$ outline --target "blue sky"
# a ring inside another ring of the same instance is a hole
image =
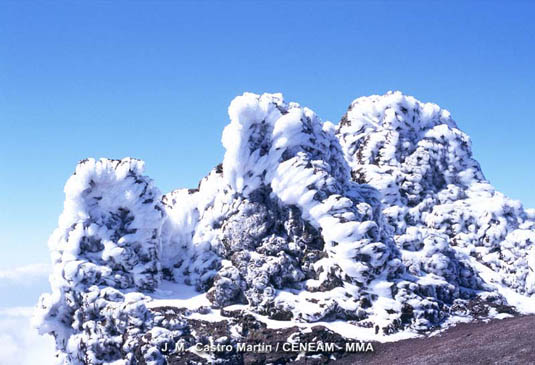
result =
[[[435,102],[451,111],[459,126],[472,137],[474,153],[488,178],[499,190],[535,209],[533,159],[535,155],[533,101],[535,39],[534,4],[529,2],[298,2],[90,2],[3,2],[0,6],[0,159],[1,167],[0,190],[0,269],[48,261],[46,242],[62,209],[64,181],[71,175],[78,160],[88,157],[137,157],[146,161],[147,171],[164,193],[178,187],[192,187],[222,159],[221,133],[228,120],[226,109],[233,97],[246,91],[283,93],[287,99],[309,106],[325,120],[337,122],[351,101],[360,96],[399,90],[425,101]]]

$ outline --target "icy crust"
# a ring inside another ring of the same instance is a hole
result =
[[[335,318],[366,318],[373,312],[371,304],[380,294],[367,289],[367,284],[377,277],[392,278],[401,272],[399,253],[385,232],[375,190],[353,183],[332,125],[324,125],[313,112],[294,103],[285,103],[279,94],[245,94],[233,101],[229,109],[231,121],[223,133],[223,143],[227,150],[223,164],[212,171],[195,190],[178,190],[163,197],[169,219],[164,225],[162,262],[165,272],[173,279],[196,285],[201,290],[208,289],[208,296],[214,305],[219,307],[240,303],[248,303],[259,312],[281,319],[295,318],[306,321],[317,321],[328,316]]]
[[[448,281],[457,281],[459,285],[474,288],[476,284],[473,272],[464,256],[469,255],[501,274],[502,283],[520,293],[530,295],[535,292],[533,265],[528,263],[530,252],[534,251],[535,233],[535,221],[533,215],[523,209],[519,202],[510,199],[498,192],[485,180],[478,163],[472,158],[470,138],[458,129],[448,112],[431,103],[422,103],[399,92],[384,95],[358,98],[351,105],[337,128],[337,135],[352,170],[351,174],[354,181],[372,186],[380,192],[383,212],[394,232],[394,238],[403,255],[404,263],[410,273],[431,272]],[[459,258],[460,266],[452,272],[450,263],[454,256]],[[429,261],[429,248],[439,252],[441,256]]]
[[[277,212],[278,206],[289,212],[279,213],[275,220],[287,225],[280,235],[268,235],[268,242],[251,242],[252,246],[244,248],[254,256],[260,253],[256,246],[268,246],[272,256],[279,255],[280,267],[293,266],[297,269],[290,273],[291,281],[297,282],[308,279],[304,286],[297,286],[310,291],[333,291],[330,300],[321,304],[314,313],[304,313],[306,307],[315,307],[310,302],[306,305],[293,304],[286,298],[282,299],[288,311],[308,320],[317,320],[325,316],[336,307],[353,312],[357,309],[360,296],[369,296],[360,289],[379,275],[392,276],[399,270],[400,262],[393,244],[383,232],[374,192],[351,182],[347,165],[338,142],[329,125],[324,125],[310,109],[301,107],[295,103],[285,103],[280,95],[263,95],[245,94],[233,101],[229,109],[231,123],[225,128],[222,141],[227,150],[223,164],[223,178],[233,191],[250,204],[268,208],[266,213]],[[325,254],[306,264],[309,271],[307,275],[289,262],[308,248],[321,248]],[[259,210],[246,205],[233,230],[239,232],[253,225],[261,229],[261,225],[269,221],[261,213],[256,222],[243,223],[249,212]],[[264,275],[257,278],[254,284],[260,290],[274,279]],[[308,242],[299,239],[304,236],[300,231],[307,232],[306,236],[318,236],[317,231],[321,231],[321,238]],[[261,256],[256,264],[254,259],[248,266],[258,266],[266,260]],[[234,239],[239,238],[236,234],[230,234]],[[245,249],[238,246],[233,251]],[[293,234],[292,230],[297,230],[298,235]],[[275,285],[279,290],[283,285]]]
[[[64,353],[70,363],[76,363],[82,348],[87,356],[104,348],[104,352],[111,351],[110,356],[117,353],[116,338],[103,337],[101,333],[91,332],[91,321],[96,320],[107,311],[124,311],[124,317],[130,315],[124,306],[119,310],[117,304],[119,294],[108,295],[111,291],[115,293],[117,289],[150,292],[157,288],[161,275],[159,259],[161,227],[165,217],[160,200],[160,193],[152,184],[151,180],[142,175],[143,162],[128,158],[123,160],[91,159],[80,162],[74,174],[66,183],[64,210],[59,219],[59,225],[48,241],[54,266],[50,279],[52,293],[41,296],[36,315],[42,333],[50,333],[55,336],[58,349]],[[136,323],[140,323],[147,317],[144,313]],[[92,303],[100,296],[98,304]]]
[[[469,139],[457,127],[447,112],[398,93],[356,99],[338,126],[322,122],[311,110],[283,100],[281,94],[245,94],[235,99],[229,108],[230,123],[223,132],[224,160],[193,189],[180,189],[162,196],[144,174],[141,160],[83,160],[65,186],[65,207],[49,243],[55,267],[50,279],[53,293],[42,295],[35,316],[41,332],[54,334],[61,361],[74,364],[104,364],[166,363],[161,344],[212,342],[216,339],[203,332],[216,309],[223,314],[232,305],[240,305],[240,315],[233,320],[221,318],[214,330],[233,336],[248,317],[283,323],[285,328],[298,323],[344,323],[358,333],[374,333],[379,340],[396,332],[426,331],[465,317],[503,316],[514,311],[510,304],[525,312],[535,291],[535,213],[495,191],[485,179],[471,153]],[[188,287],[194,288],[201,294],[187,301]],[[236,358],[218,359],[231,364]]]

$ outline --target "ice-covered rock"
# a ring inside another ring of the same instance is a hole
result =
[[[51,277],[52,294],[43,295],[35,315],[42,332],[55,334],[58,350],[68,363],[135,363],[141,359],[150,364],[165,363],[163,344],[210,342],[203,330],[214,313],[230,305],[242,305],[241,321],[248,321],[248,312],[293,324],[341,319],[360,330],[368,329],[380,336],[406,330],[428,331],[455,316],[482,316],[510,309],[535,293],[535,214],[496,191],[485,179],[478,164],[472,157],[469,138],[459,130],[447,111],[398,93],[356,99],[338,125],[321,121],[312,110],[284,101],[281,94],[245,94],[234,99],[229,108],[230,124],[224,129],[222,141],[226,150],[223,162],[202,179],[196,189],[180,189],[162,196],[142,172],[142,162],[135,160],[83,160],[65,186],[66,202],[58,227],[50,239],[54,271]],[[204,302],[201,306],[195,296],[185,301],[183,292],[166,291],[166,299],[181,298],[156,310],[162,296],[161,282],[195,287]],[[230,319],[225,336],[234,336],[244,329]]]
[[[354,101],[338,126],[337,134],[351,168],[354,181],[372,186],[380,192],[383,213],[394,230],[394,238],[408,263],[412,263],[415,255],[422,255],[428,240],[440,240],[444,249],[452,253],[469,255],[501,274],[502,283],[518,292],[530,295],[535,292],[533,284],[526,280],[530,272],[527,262],[529,249],[535,241],[535,220],[523,208],[520,202],[512,200],[499,193],[486,181],[478,163],[472,158],[470,138],[458,129],[448,112],[431,103],[422,103],[411,97],[396,92],[380,96],[363,97]],[[474,278],[465,266],[461,271],[449,276],[465,287],[474,287]],[[437,261],[432,267],[441,271],[440,266],[448,265],[442,258]],[[463,266],[470,265],[467,260],[461,259]],[[434,272],[445,278],[447,273]],[[425,265],[431,265],[425,258]]]
[[[120,339],[113,337],[105,338],[99,333],[90,332],[95,328],[92,322],[105,318],[109,311],[116,311],[118,316],[138,316],[140,324],[146,320],[146,312],[140,318],[138,313],[131,314],[124,306],[120,308],[115,304],[124,302],[124,296],[119,290],[133,290],[141,292],[151,292],[157,287],[161,277],[161,266],[159,261],[160,233],[165,216],[159,191],[153,185],[151,180],[142,175],[143,165],[141,161],[127,158],[122,160],[90,159],[80,162],[74,174],[66,183],[64,210],[59,219],[59,225],[50,238],[49,243],[54,267],[50,278],[52,293],[43,295],[38,306],[37,316],[41,332],[51,333],[55,336],[58,349],[67,354],[67,360],[76,363],[81,348],[91,358],[94,351],[102,353],[101,359],[116,357],[120,352]],[[114,325],[114,331],[122,330]]]

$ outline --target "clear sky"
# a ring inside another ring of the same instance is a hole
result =
[[[0,247],[0,268],[48,261],[46,242],[62,209],[64,184],[79,160],[88,157],[136,157],[146,161],[146,171],[164,193],[178,187],[192,187],[223,158],[220,135],[228,120],[226,109],[232,98],[244,92],[282,92],[287,99],[314,109],[322,119],[337,122],[353,98],[398,89],[423,101],[432,101],[451,111],[460,128],[472,137],[474,153],[491,183],[511,197],[523,201],[527,207],[535,207],[534,181],[535,129],[533,90],[535,83],[535,7],[532,2],[377,1],[369,2],[171,2],[114,1],[110,2],[0,2]]]

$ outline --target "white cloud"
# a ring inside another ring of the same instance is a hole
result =
[[[34,308],[32,307],[10,307],[6,308],[0,308],[0,318],[5,317],[31,317],[33,313]]]
[[[0,308],[28,306],[36,305],[39,295],[45,292],[50,292],[50,285],[48,279],[49,273],[51,269],[50,265],[40,263],[16,267],[9,269],[0,269]]]
[[[33,309],[32,307],[13,307],[0,309],[0,365],[9,365],[13,364],[30,365],[36,364],[45,365],[50,365],[56,363],[54,352],[54,339],[50,336],[39,336],[37,330],[31,327],[31,316]]]
[[[4,285],[17,284],[30,285],[36,281],[42,279],[47,278],[50,272],[51,268],[49,264],[39,263],[38,264],[34,264],[17,267],[10,269],[0,270],[0,286]]]
[[[32,327],[31,320],[33,309],[30,305],[36,303],[38,295],[47,290],[48,286],[46,282],[50,271],[50,264],[34,264],[0,270],[0,306],[4,307],[0,309],[0,365],[10,365],[14,364],[29,365],[37,364],[44,365],[56,364],[54,339],[50,335],[43,336],[39,335],[36,329]]]

